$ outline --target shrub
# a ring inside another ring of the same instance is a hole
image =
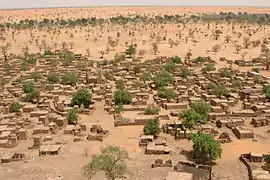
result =
[[[30,64],[35,64],[37,61],[38,60],[34,57],[31,58],[27,60],[29,61],[26,61]]]
[[[264,88],[265,98],[269,100],[270,98],[270,85],[268,85],[264,86]]]
[[[190,109],[191,107],[194,111],[195,109],[195,112],[201,115],[202,119],[202,120],[206,120],[208,114],[211,110],[211,106],[203,101],[197,101],[199,102],[194,102],[190,105]]]
[[[76,124],[77,124],[78,118],[78,114],[77,110],[73,109],[72,109],[68,111],[68,117],[67,115],[68,124],[73,124],[71,125]]]
[[[154,136],[158,135],[161,131],[159,124],[159,119],[155,118],[156,119],[151,119],[144,127],[143,132],[144,130],[144,134],[149,135],[154,135]]]
[[[214,71],[216,70],[215,65],[214,63],[208,63],[210,64],[205,64],[203,68],[202,69],[203,72],[207,72]]]
[[[181,68],[180,75],[180,77],[185,78],[192,75],[192,73],[188,68],[184,67],[185,68]]]
[[[206,62],[206,58],[204,58],[200,56],[199,56],[193,60],[195,61],[193,62],[198,63],[202,63]]]
[[[183,118],[183,125],[187,128],[192,128],[199,122],[203,119],[203,117],[193,109],[191,108],[188,109],[179,114],[180,117]]]
[[[176,56],[175,56],[171,58],[171,61],[176,64],[178,64],[182,63],[182,61],[180,57]]]
[[[80,89],[78,90],[77,90],[75,94],[73,94],[71,105],[73,105],[71,106],[78,105],[80,108],[82,104],[83,104],[85,108],[89,108],[89,107],[92,102],[92,94],[90,93],[85,89]]]
[[[76,85],[77,79],[75,75],[76,74],[66,74],[61,77],[62,83],[62,84],[67,85]]]
[[[164,65],[164,69],[169,72],[174,72],[175,71],[177,67],[175,63],[173,62],[169,62]]]
[[[173,99],[177,97],[177,94],[174,90],[170,89],[161,88],[161,90],[160,88],[157,94],[158,97],[162,98],[166,98],[168,100]]]
[[[145,110],[144,114],[147,115],[158,115],[158,114],[160,110],[160,108],[159,107],[154,105],[153,103],[152,105],[148,105]]]
[[[141,70],[141,66],[137,64],[137,65],[134,66],[134,70],[133,68],[135,74],[139,73]]]
[[[164,70],[161,71],[155,75],[155,77],[153,79],[154,83],[155,81],[156,88],[160,88],[165,86],[169,86],[168,85],[173,83],[174,81],[174,79],[170,73]]]
[[[32,92],[27,93],[25,97],[25,101],[32,102],[34,102],[34,100],[38,100],[40,96],[40,95],[39,91],[34,89]]]
[[[143,72],[141,76],[140,75],[140,80],[146,82],[144,81],[148,81],[152,79],[152,76],[150,72]]]
[[[132,101],[132,97],[130,93],[128,91],[124,90],[117,90],[116,92],[115,90],[114,96],[114,100],[116,105],[118,105],[122,104],[122,105],[126,104],[130,104]]]
[[[41,79],[41,74],[37,72],[34,72],[30,73],[30,78],[34,80],[36,82],[39,80],[37,79]]]
[[[221,77],[225,77],[230,78],[232,75],[232,71],[228,69],[222,69],[220,72]]]
[[[118,80],[114,83],[116,83],[116,89],[122,90],[125,89],[124,81],[121,79],[122,80]]]
[[[22,106],[22,104],[21,106],[18,102],[14,102],[10,104],[9,107],[9,111],[10,113],[19,112],[19,111]]]
[[[54,73],[50,73],[49,75],[48,73],[47,80],[51,83],[55,83],[59,82],[59,76],[58,75]]]
[[[35,86],[34,86],[33,82],[28,82],[23,85],[23,89],[24,93],[30,93],[34,91],[35,90]]]
[[[258,67],[254,67],[253,66],[252,71],[255,72],[259,73],[260,71]]]
[[[129,56],[131,58],[132,55],[136,54],[136,47],[133,45],[132,45],[128,46],[129,47],[125,50],[125,54]]]
[[[28,71],[29,69],[29,63],[25,60],[23,61],[22,62],[20,66],[20,70],[23,71]]]
[[[240,80],[233,80],[232,83],[232,87],[235,89],[242,89],[243,85],[242,81]]]

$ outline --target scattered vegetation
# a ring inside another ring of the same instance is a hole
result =
[[[89,108],[89,107],[92,102],[92,95],[88,90],[84,89],[80,89],[74,94],[73,95],[71,103],[72,106],[78,105],[80,108],[82,104],[83,106],[84,104],[84,108]]]
[[[143,132],[144,130],[144,134],[148,135],[152,135],[157,136],[161,131],[159,123],[159,119],[155,118],[156,119],[151,119],[144,127]]]

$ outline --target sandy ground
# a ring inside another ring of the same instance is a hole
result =
[[[235,44],[243,45],[243,37],[249,36],[249,31],[254,31],[250,37],[251,40],[262,40],[270,35],[270,30],[268,26],[263,26],[247,25],[246,27],[236,24],[234,30],[232,30],[232,24],[211,24],[209,29],[207,24],[199,22],[196,24],[186,24],[186,28],[182,25],[169,24],[163,25],[145,25],[141,24],[129,25],[128,27],[107,25],[102,27],[91,27],[56,29],[39,29],[15,31],[11,30],[1,33],[1,38],[0,43],[12,43],[8,53],[22,54],[22,48],[26,46],[29,48],[29,52],[40,52],[36,44],[36,39],[47,48],[54,49],[61,49],[62,42],[66,42],[69,49],[73,46],[72,51],[86,55],[86,50],[89,49],[90,54],[88,59],[100,59],[100,52],[106,49],[109,36],[117,40],[117,31],[121,34],[119,39],[118,46],[104,55],[104,59],[110,60],[118,53],[124,52],[126,48],[126,41],[129,45],[132,42],[137,44],[137,57],[140,50],[144,50],[143,59],[149,59],[158,56],[172,56],[177,55],[183,58],[190,49],[194,57],[201,56],[209,56],[217,61],[217,67],[228,67],[227,63],[219,61],[219,57],[225,57],[232,60],[241,59],[251,59],[260,55],[260,47],[253,47],[251,46],[247,49],[242,49],[239,54],[235,54]],[[68,145],[63,145],[62,151],[60,156],[40,158],[36,150],[28,151],[28,147],[32,145],[32,139],[21,143],[11,151],[19,151],[28,152],[28,160],[24,162],[13,163],[0,166],[0,179],[9,180],[21,179],[24,180],[44,180],[48,177],[62,176],[64,180],[83,180],[81,173],[81,167],[88,162],[91,155],[98,152],[101,146],[109,144],[120,146],[129,152],[131,159],[129,163],[130,168],[133,175],[131,179],[146,180],[162,179],[170,169],[151,169],[150,165],[157,156],[145,156],[143,150],[138,146],[139,136],[142,132],[143,127],[125,127],[113,128],[113,117],[103,111],[103,104],[96,104],[96,110],[91,116],[82,116],[81,121],[89,125],[100,123],[104,128],[109,130],[110,134],[106,140],[102,143],[96,142],[80,142],[76,143],[72,142],[73,138],[68,136],[63,136],[61,131],[53,138],[67,141]],[[44,18],[52,19],[59,18],[67,19],[71,18],[88,17],[108,17],[120,15],[145,14],[153,15],[191,13],[234,12],[265,13],[270,13],[270,9],[264,8],[238,7],[120,7],[106,7],[102,8],[83,8],[61,9],[1,10],[0,13],[0,21],[17,21],[23,19],[36,19],[40,20]],[[240,141],[236,139],[230,144],[222,145],[223,149],[223,154],[215,169],[219,172],[221,177],[229,177],[234,180],[237,174],[237,180],[247,180],[247,174],[246,169],[238,159],[240,153],[253,152],[265,152],[270,150],[269,135],[265,133],[265,129],[256,129],[257,143],[250,140]],[[192,149],[191,144],[185,140],[178,141],[168,140],[176,147],[175,154],[163,158],[177,158],[181,159],[186,158],[176,153],[183,149]],[[150,34],[155,34],[162,37],[166,36],[166,40],[160,43],[157,55],[153,55],[152,44],[155,38],[151,38]],[[214,40],[212,34],[217,28],[223,32],[218,40]],[[168,42],[169,38],[178,42],[179,46],[171,48]],[[217,44],[222,47],[218,53],[211,52],[212,47]],[[225,35],[229,35],[232,37],[230,43],[224,43]],[[261,71],[263,75],[270,77],[270,73],[266,71]],[[94,177],[96,180],[103,179],[102,175]],[[0,148],[0,152],[10,151],[11,150]],[[129,31],[134,32],[134,36],[129,36]],[[242,38],[238,37],[237,33],[242,33]],[[242,68],[243,72],[251,68]],[[193,30],[195,30],[192,35],[188,34]],[[89,157],[84,156],[86,151]],[[177,34],[182,34],[181,39]],[[43,46],[41,52],[45,50]],[[186,36],[188,40],[186,43]]]

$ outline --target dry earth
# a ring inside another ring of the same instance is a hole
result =
[[[260,47],[242,49],[239,54],[235,54],[235,44],[242,44],[243,38],[238,38],[237,33],[243,33],[242,37],[247,36],[249,29],[254,30],[259,28],[259,30],[251,36],[251,40],[261,40],[265,37],[269,37],[270,33],[270,29],[267,25],[259,27],[255,25],[251,25],[245,29],[240,25],[236,24],[234,31],[231,24],[210,24],[210,29],[206,23],[199,22],[195,24],[186,24],[186,26],[173,24],[159,25],[153,25],[133,24],[126,27],[108,25],[94,28],[90,27],[85,27],[53,29],[49,30],[45,29],[21,30],[10,30],[3,34],[2,43],[11,42],[10,52],[16,54],[22,54],[22,47],[28,46],[30,52],[39,52],[38,48],[35,44],[36,39],[52,49],[61,49],[61,43],[66,41],[69,48],[72,45],[73,52],[85,54],[89,48],[89,59],[100,59],[100,51],[106,49],[109,35],[116,40],[117,32],[121,32],[118,45],[114,50],[104,55],[104,58],[109,60],[113,58],[116,52],[124,52],[126,47],[124,43],[132,41],[137,44],[138,50],[145,50],[144,59],[148,59],[158,56],[170,56],[177,55],[183,58],[190,49],[194,57],[199,56],[209,56],[216,60],[218,67],[228,67],[226,63],[219,61],[219,57],[225,57],[232,60],[245,58],[250,59],[260,55]],[[98,153],[101,146],[108,144],[116,145],[126,149],[129,153],[131,157],[130,163],[131,179],[146,180],[163,179],[166,175],[169,169],[149,169],[150,165],[157,156],[145,156],[143,150],[138,147],[138,138],[142,131],[142,127],[125,127],[113,128],[113,117],[103,110],[103,104],[97,104],[96,110],[91,116],[82,116],[81,121],[87,124],[100,123],[104,128],[109,130],[110,134],[106,140],[102,143],[94,142],[87,142],[73,143],[71,137],[62,137],[59,132],[59,140],[65,139],[67,143],[59,156],[42,158],[38,156],[37,151],[28,151],[28,147],[33,143],[30,140],[23,143],[11,151],[17,151],[27,152],[29,157],[27,161],[9,164],[0,166],[0,179],[7,180],[13,180],[17,179],[28,180],[42,180],[48,177],[54,177],[59,175],[66,180],[83,180],[80,170],[83,165],[87,163],[89,159],[85,155],[85,151],[90,156],[95,153]],[[265,13],[270,13],[270,9],[265,8],[241,7],[106,7],[102,8],[91,8],[53,9],[9,10],[0,10],[1,22],[14,21],[18,21],[22,19],[34,19],[41,20],[45,18],[51,19],[60,18],[66,19],[84,17],[100,17],[105,18],[120,15],[144,14],[149,15],[193,13],[232,12]],[[269,135],[265,134],[266,129],[259,128],[256,133],[258,135],[258,142],[254,142],[250,140],[241,141],[234,139],[234,143],[223,145],[223,155],[215,168],[221,177],[229,177],[233,180],[247,180],[247,170],[238,159],[239,155],[244,152],[266,152],[270,150]],[[149,36],[154,33],[158,34],[162,37],[167,33],[167,40],[160,43],[157,55],[154,55],[152,51],[152,40]],[[191,149],[191,144],[185,140],[175,142],[170,140],[178,148],[170,158],[177,159],[185,158],[177,153],[179,149]],[[220,29],[223,33],[217,41],[211,36],[214,29]],[[170,38],[179,42],[177,47],[170,48],[168,41]],[[212,47],[217,44],[221,45],[221,49],[218,53],[211,52]],[[232,35],[232,42],[228,43],[223,42],[226,35]],[[187,43],[185,38],[189,35],[190,29],[197,30],[193,35],[189,37]],[[264,75],[270,77],[269,72],[263,71]],[[134,31],[134,36],[129,36],[129,31]],[[101,174],[95,177],[97,179],[103,179]],[[0,151],[10,151],[9,149],[0,149]],[[183,34],[181,38],[177,37],[179,33]]]

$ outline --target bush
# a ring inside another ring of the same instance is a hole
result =
[[[152,78],[152,76],[150,72],[142,72],[144,73],[140,76],[140,80],[145,82],[146,81],[150,81]]]
[[[132,45],[128,46],[129,47],[125,50],[125,54],[129,56],[130,57],[135,54],[136,54],[136,47],[133,45]]]
[[[116,89],[121,90],[125,89],[124,81],[121,79],[122,80],[118,80],[114,83],[116,83]]]
[[[166,98],[168,100],[173,99],[177,97],[177,94],[174,90],[162,88],[160,89],[159,90],[157,94],[158,97],[162,98]]]
[[[75,75],[76,74],[66,74],[61,77],[62,83],[62,84],[67,85],[76,85],[77,79]]]
[[[133,68],[135,74],[139,73],[141,70],[141,66],[137,64],[137,65],[134,66],[134,70]]]
[[[232,75],[232,71],[228,69],[222,69],[220,72],[221,77],[223,77],[230,78]]]
[[[45,57],[47,55],[52,55],[53,54],[51,50],[50,49],[46,49],[44,52]]]
[[[210,160],[215,160],[220,157],[221,157],[222,151],[221,145],[218,141],[214,139],[212,135],[207,134],[203,134],[199,133],[200,134],[193,134],[191,137],[191,138],[193,142],[193,146],[194,154],[198,157],[202,159],[204,159],[209,156]]]
[[[182,63],[182,61],[180,57],[176,56],[175,56],[171,58],[171,61],[176,64],[178,64]]]
[[[260,71],[258,67],[254,67],[253,66],[252,71],[255,72],[259,73]]]
[[[15,81],[19,83],[21,83],[25,80],[21,77],[18,77],[18,79],[17,77]]]
[[[92,94],[90,93],[85,89],[80,89],[74,94],[73,95],[71,104],[72,106],[77,105],[78,105],[80,108],[82,104],[83,104],[85,108],[89,108],[89,107],[92,102]]]
[[[223,96],[228,97],[229,93],[229,90],[224,86],[219,84],[217,85],[212,83],[208,85],[208,88],[212,89],[213,93],[220,98],[221,97]]]
[[[200,56],[199,56],[193,60],[195,61],[193,62],[198,63],[202,63],[206,62],[206,59]]]
[[[192,75],[192,73],[188,68],[184,67],[185,68],[181,68],[180,75],[180,77],[185,78]]]
[[[190,106],[191,109],[195,110],[195,112],[201,115],[202,119],[202,120],[206,120],[208,114],[211,110],[211,106],[203,101],[199,101],[197,102],[193,102]]]
[[[116,113],[120,113],[124,111],[123,106],[123,104],[120,104],[116,106],[115,111]]]
[[[38,60],[34,57],[31,58],[27,60],[29,61],[26,61],[30,64],[35,64],[37,61]]]
[[[23,71],[28,71],[29,69],[29,63],[25,60],[23,61],[22,62],[20,66],[20,70]]]
[[[179,114],[180,118],[183,118],[183,125],[187,128],[193,128],[197,123],[201,121],[204,117],[203,117],[193,109],[190,108],[186,110]]]
[[[153,103],[152,105],[148,105],[145,110],[144,114],[147,115],[158,115],[158,114],[160,110],[160,108],[159,107],[154,105]]]
[[[269,100],[270,98],[270,85],[268,85],[264,86],[264,88],[265,98]]]
[[[124,90],[117,90],[116,92],[115,90],[114,96],[114,100],[116,105],[118,105],[122,104],[122,105],[126,104],[130,104],[132,101],[132,97],[130,93],[128,91]]]
[[[59,82],[59,76],[58,75],[54,73],[50,73],[49,75],[48,73],[47,80],[51,83],[55,83]]]
[[[123,61],[127,60],[126,59],[126,58],[125,54],[122,54],[116,53],[114,57],[114,60],[118,62]]]
[[[37,79],[41,79],[41,74],[37,72],[34,72],[30,73],[30,78],[34,80],[36,82],[39,80]]]
[[[158,135],[161,131],[159,124],[159,119],[156,118],[151,120],[144,126],[143,132],[144,130],[144,134],[149,135],[154,135],[154,136]]]
[[[210,64],[205,64],[203,68],[202,69],[203,72],[207,72],[214,71],[216,70],[215,65],[214,63],[208,63]]]
[[[233,80],[232,83],[232,87],[235,89],[242,89],[243,85],[242,81],[240,80]]]
[[[173,62],[169,62],[164,65],[164,69],[169,72],[174,72],[175,71],[177,67],[175,63]]]
[[[18,102],[14,102],[10,104],[9,107],[9,111],[10,113],[19,112],[19,111],[22,106],[22,104],[21,106]]]
[[[68,111],[68,117],[67,115],[68,124],[73,124],[71,125],[77,124],[78,118],[78,114],[77,110],[73,109],[72,109]]]
[[[34,89],[32,92],[27,93],[25,97],[25,101],[32,102],[34,102],[34,100],[38,100],[40,96],[40,95],[39,91]]]
[[[23,85],[23,89],[24,93],[30,93],[34,91],[35,90],[35,86],[34,86],[33,82],[28,82]]]
[[[157,89],[165,86],[169,86],[168,85],[173,83],[174,81],[174,79],[170,73],[164,70],[161,71],[155,75],[155,78],[154,76],[153,80],[155,84]]]

